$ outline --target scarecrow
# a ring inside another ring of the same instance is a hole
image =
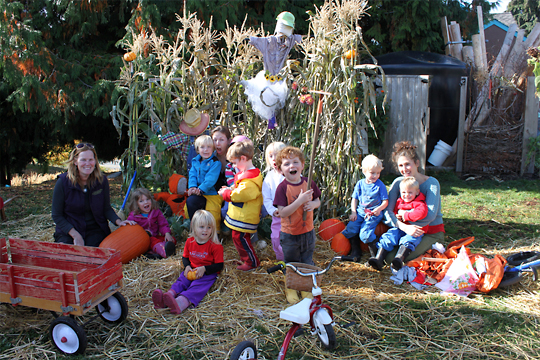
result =
[[[241,82],[245,89],[245,93],[255,113],[267,120],[269,129],[275,128],[275,111],[281,109],[285,105],[285,101],[288,95],[288,88],[286,82],[279,74],[288,55],[293,46],[302,41],[301,35],[293,35],[292,33],[294,28],[295,18],[290,12],[283,12],[278,15],[276,27],[274,35],[263,37],[250,37],[250,43],[258,49],[263,55],[264,70],[260,72],[252,79]]]

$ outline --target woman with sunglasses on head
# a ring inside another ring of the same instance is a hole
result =
[[[107,219],[119,226],[128,224],[121,220],[112,208],[110,204],[109,184],[107,179],[100,170],[96,152],[92,144],[80,143],[72,150],[67,162],[68,168],[67,173],[59,175],[53,192],[52,217],[57,226],[54,236],[56,242],[97,247],[110,232]]]

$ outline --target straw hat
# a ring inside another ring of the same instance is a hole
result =
[[[184,120],[180,121],[179,130],[186,135],[195,136],[199,135],[205,131],[209,124],[210,119],[208,114],[202,113],[196,108],[192,108],[185,113]]]

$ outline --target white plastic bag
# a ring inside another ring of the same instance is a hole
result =
[[[461,247],[459,254],[453,262],[445,276],[439,283],[435,284],[437,288],[441,289],[443,294],[448,293],[466,297],[467,296],[476,289],[476,284],[479,279],[477,274],[472,265],[466,252],[465,247]]]

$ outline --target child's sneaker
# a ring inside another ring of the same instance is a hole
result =
[[[251,271],[255,269],[255,267],[253,267],[246,263],[240,264],[242,265],[237,266],[237,270],[246,271]]]

